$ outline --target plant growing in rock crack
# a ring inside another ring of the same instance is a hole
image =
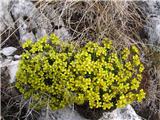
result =
[[[26,99],[31,98],[32,102],[31,107],[36,104],[35,108],[39,109],[48,105],[53,110],[59,109],[73,103],[78,104],[82,104],[88,102],[90,108],[100,108],[107,109],[123,107],[126,105],[131,103],[136,100],[140,102],[145,96],[144,90],[140,88],[141,78],[142,80],[142,74],[144,67],[140,60],[140,55],[139,51],[135,45],[130,48],[123,48],[121,52],[116,52],[116,49],[112,46],[112,42],[108,39],[104,39],[101,43],[89,42],[85,45],[83,47],[79,47],[72,43],[61,41],[53,34],[49,37],[45,37],[41,38],[38,42],[33,43],[29,40],[22,45],[25,51],[22,55],[22,57],[16,77],[17,79],[16,86]]]

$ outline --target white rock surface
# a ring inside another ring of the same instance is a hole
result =
[[[104,113],[102,118],[98,119],[101,120],[142,120],[141,117],[140,117],[136,114],[134,110],[131,106],[132,105],[128,105],[124,108],[118,109],[113,110],[115,111],[110,112],[106,112]]]
[[[148,6],[147,8],[148,10],[146,11],[148,19],[149,20],[146,26],[148,32],[149,42],[153,44],[157,45],[159,44],[160,46],[160,0],[147,0],[146,2]]]
[[[19,55],[14,55],[15,60],[16,59],[20,59],[22,57]]]
[[[17,49],[18,48],[12,47],[7,47],[3,48],[0,52],[6,56],[12,55]]]
[[[66,39],[70,37],[70,36],[67,30],[64,26],[63,20],[62,19],[58,13],[54,9],[50,8],[53,7],[46,2],[44,9],[43,7],[44,11],[42,9],[40,12],[40,8],[37,8],[31,1],[33,0],[11,0],[12,2],[12,7],[11,12],[15,20],[17,20],[17,24],[16,24],[19,29],[18,29],[20,34],[20,38],[23,44],[23,42],[24,42],[28,39],[35,41],[40,38],[47,34],[49,35],[50,34],[53,32],[59,37],[62,39]],[[53,24],[57,26],[63,26],[60,28],[57,29],[59,30],[54,31],[54,26],[51,25]],[[47,13],[47,14],[45,13],[46,11]]]
[[[79,113],[76,113],[78,112],[74,110],[73,106],[69,106],[71,107],[67,107],[63,109],[55,111],[56,112],[50,111],[47,112],[45,111],[46,112],[42,111],[41,117],[37,120],[89,120],[87,119],[86,119],[79,115]],[[49,114],[46,114],[47,113]]]
[[[20,29],[18,29],[20,34],[20,38],[22,42],[22,43],[26,41],[28,39],[32,39],[30,40],[36,41],[35,34],[37,33],[33,33],[32,29],[35,27],[36,27],[36,23],[40,22],[38,20],[32,21],[34,20],[30,21],[33,17],[34,16],[40,16],[40,14],[36,7],[35,7],[33,3],[28,0],[12,0],[12,7],[11,12],[15,20],[17,20],[17,27]],[[42,17],[41,19],[43,20]]]
[[[34,1],[35,3],[35,0],[0,0],[0,34],[4,32],[6,28],[14,28],[16,25],[16,29],[18,26],[18,30],[20,34],[20,39],[22,43],[26,41],[28,39],[35,41],[45,35],[48,34],[48,35],[53,32],[63,40],[70,39],[70,35],[64,25],[63,21],[61,17],[54,9],[52,5],[48,5],[49,2],[51,2],[51,0],[46,0],[46,4],[45,5],[44,10],[40,11],[40,8],[35,7],[35,6],[32,2]],[[55,30],[54,29],[51,23],[53,23],[57,26],[62,26],[62,27]],[[47,11],[48,13],[47,17],[43,12],[44,12]],[[0,35],[0,40],[2,40],[1,36]],[[13,22],[16,21],[15,23]]]
[[[102,117],[98,120],[142,120],[142,118],[137,115],[131,105],[127,105],[125,108],[117,109],[113,110],[115,111],[109,112],[104,112]],[[73,106],[71,107],[67,107],[64,109],[58,110],[55,112],[48,112],[47,111],[48,115],[45,114],[47,113],[45,112],[42,112],[41,116],[42,115],[39,119],[39,120],[43,120],[47,118],[46,117],[47,115],[48,119],[46,120],[88,120],[78,114],[80,113],[76,113],[78,112],[74,110]]]
[[[0,68],[8,66],[11,62],[13,60],[9,59],[6,59],[2,60],[3,59],[1,59],[0,63],[1,61]]]
[[[2,31],[3,32],[7,27],[12,28],[14,28],[14,23],[9,11],[9,5],[11,0],[0,0],[0,35]]]
[[[9,82],[11,83],[15,82],[16,78],[16,73],[18,69],[18,65],[19,61],[12,61],[8,66],[8,67],[10,78]]]
[[[4,61],[0,61],[1,62],[0,67],[0,68],[5,67],[7,67],[7,69],[9,73],[10,77],[9,82],[11,83],[15,82],[16,78],[16,73],[18,69],[18,65],[19,61],[20,60],[14,61],[10,59],[5,59]]]

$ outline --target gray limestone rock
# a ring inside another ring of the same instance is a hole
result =
[[[10,1],[12,0],[0,0],[0,33],[1,33],[7,28],[11,28],[9,29],[14,28],[14,24],[13,19],[11,16],[10,11],[9,13],[9,9]]]
[[[36,7],[30,0],[12,0],[12,7],[11,11],[13,16],[15,20],[19,20],[17,22],[17,27],[19,28],[20,38],[23,44],[23,42],[24,42],[28,39],[35,41],[40,38],[44,36],[44,35],[48,35],[52,33],[52,32],[62,39],[66,39],[70,37],[70,36],[67,30],[64,26],[64,24],[61,17],[60,16],[50,5],[49,6],[47,1],[43,6]],[[58,27],[55,31],[54,27],[56,26],[61,26],[63,27]],[[52,25],[54,24],[55,26]]]
[[[12,47],[6,47],[4,48],[0,51],[0,53],[1,53],[6,56],[12,55],[17,49],[18,48]]]
[[[146,30],[148,34],[149,43],[154,45],[152,47],[152,48],[157,51],[160,51],[160,1],[158,0],[149,0],[145,1],[147,5],[146,7],[147,11],[146,12],[148,21],[146,27],[145,25],[146,29]]]
[[[2,61],[1,62],[0,68],[8,67],[7,68],[6,70],[8,71],[2,71],[4,72],[8,72],[9,76],[10,76],[9,79],[9,83],[11,83],[15,82],[16,78],[16,73],[18,69],[18,65],[19,61],[17,60],[18,61],[14,61],[10,59],[4,59],[6,60]]]
[[[41,116],[39,119],[40,120],[45,120],[43,119],[48,120],[89,120],[87,119],[86,119],[78,114],[77,111],[75,111],[73,106],[69,106],[71,107],[67,107],[63,109],[55,111],[55,112],[48,111],[48,113],[46,110],[42,111]],[[122,109],[118,108],[116,109],[111,112],[104,112],[103,116],[98,120],[142,120],[142,118],[136,114],[134,110],[131,105],[128,105],[124,108],[120,108]],[[45,118],[47,117],[48,119]]]
[[[101,120],[142,120],[142,118],[137,115],[131,105],[127,105],[125,108],[121,108],[121,109],[118,108],[111,112],[105,112],[102,118],[98,119]]]
[[[68,106],[70,107],[66,107],[66,108],[55,111],[46,110],[46,109],[41,111],[41,115],[39,119],[37,120],[88,120],[79,115],[80,114],[76,112],[78,111],[75,111],[73,106]]]

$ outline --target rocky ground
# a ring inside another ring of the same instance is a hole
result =
[[[55,2],[30,0],[0,0],[0,32],[1,48],[0,52],[1,56],[1,102],[2,110],[1,119],[8,120],[25,119],[32,120],[82,120],[93,119],[93,113],[88,113],[88,115],[85,119],[82,110],[78,112],[73,105],[61,110],[55,111],[51,111],[47,109],[43,109],[39,112],[33,110],[29,110],[27,106],[29,102],[24,100],[22,96],[14,87],[16,80],[15,76],[18,66],[19,60],[21,59],[21,55],[23,51],[21,44],[25,42],[28,38],[36,42],[41,37],[47,34],[54,33],[63,40],[74,40],[81,44],[82,43],[81,39],[86,38],[93,40],[98,36],[104,37],[108,37],[113,40],[117,46],[128,45],[135,43],[139,45],[142,53],[142,59],[146,67],[144,74],[143,87],[147,92],[147,98],[141,103],[134,103],[122,109],[116,109],[111,112],[105,112],[96,119],[103,120],[144,120],[142,119],[151,120],[160,120],[160,1],[157,0],[153,1],[142,1],[130,3],[126,2],[114,3],[85,1],[79,2],[75,2],[59,1]],[[110,11],[108,14],[106,10]]]

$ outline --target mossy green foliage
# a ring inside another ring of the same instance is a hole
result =
[[[83,47],[79,47],[72,43],[61,41],[53,34],[49,37],[44,37],[37,42],[33,43],[29,40],[22,45],[25,51],[22,56],[17,74],[17,79],[16,86],[26,99],[31,98],[32,104],[34,108],[40,108],[48,106],[53,110],[59,109],[64,107],[67,105],[75,103],[78,104],[82,104],[85,102],[89,103],[90,108],[100,108],[107,109],[123,107],[126,105],[131,103],[136,100],[140,102],[145,96],[143,89],[140,89],[140,83],[142,79],[142,74],[144,67],[140,60],[140,55],[139,51],[135,45],[130,48],[125,48],[117,53],[110,40],[104,39],[101,43],[93,42],[89,42]]]

